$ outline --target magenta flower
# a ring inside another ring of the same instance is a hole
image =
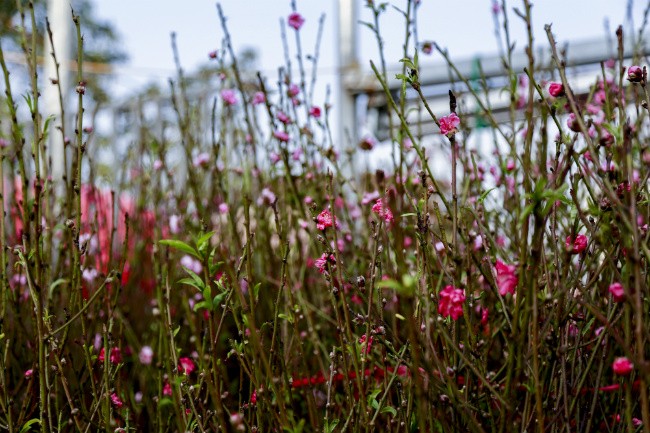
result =
[[[252,104],[254,105],[258,105],[265,102],[266,100],[265,94],[263,92],[259,91],[253,95]]]
[[[112,403],[115,407],[119,409],[120,408],[123,406],[123,403],[119,396],[115,393],[112,393],[110,397]]]
[[[635,66],[630,66],[630,67],[627,72],[628,78],[627,76],[628,81],[632,82],[633,83],[640,83],[643,79],[643,70],[640,66],[634,65]]]
[[[288,89],[287,91],[287,95],[291,98],[295,98],[296,96],[300,94],[300,87],[296,84],[291,84]]]
[[[183,357],[179,358],[179,371],[187,375],[191,374],[195,369],[196,368],[194,363],[190,358],[186,357]]]
[[[565,91],[562,83],[558,83],[552,82],[554,83],[550,83],[549,88],[548,90],[550,95],[553,97],[560,97],[565,95]]]
[[[210,59],[212,60],[217,59],[217,51],[215,50],[208,53],[209,60]]]
[[[121,352],[119,348],[117,347],[113,347],[112,349],[111,347],[109,359],[112,364],[117,364],[121,362],[122,361]],[[102,347],[99,354],[98,359],[99,361],[103,363],[105,359],[105,349],[106,348]]]
[[[388,207],[384,205],[381,198],[378,198],[372,207],[372,211],[385,220],[388,225],[394,221],[394,216],[392,212]]]
[[[288,20],[288,25],[293,28],[297,31],[301,28],[304,23],[305,19],[298,13],[294,12],[289,15]]]
[[[573,238],[572,236],[568,236],[565,242],[567,251],[573,254],[579,254],[583,252],[587,247],[588,242],[588,238],[584,235],[580,234]]]
[[[310,116],[311,116],[317,119],[321,117],[321,109],[317,106],[312,106],[309,111]]]
[[[462,307],[465,300],[465,291],[457,288],[451,285],[447,285],[444,289],[440,291],[439,296],[438,312],[444,317],[450,317],[454,320],[456,320],[463,315],[463,309]]]
[[[333,227],[333,219],[332,215],[329,210],[324,210],[316,217],[317,225],[317,229],[322,231],[329,227]]]
[[[440,132],[445,135],[449,134],[456,131],[456,127],[460,124],[460,120],[456,113],[451,113],[450,115],[443,117],[439,119],[440,127]]]
[[[234,90],[230,89],[223,89],[221,92],[221,97],[225,105],[230,106],[236,105],[237,103],[237,98],[236,93]]]
[[[514,294],[516,287],[518,283],[518,278],[516,274],[516,265],[507,265],[499,260],[497,260],[495,265],[497,276],[496,280],[498,289],[501,296],[505,296],[507,293]]]
[[[625,292],[624,288],[621,283],[616,282],[616,283],[611,284],[608,289],[610,294],[611,294],[614,301],[615,302],[623,302],[625,298]]]
[[[323,274],[327,273],[327,266],[328,262],[332,265],[336,264],[336,259],[334,255],[333,254],[323,253],[322,256],[314,261],[314,265],[318,270],[321,274]]]
[[[633,363],[629,359],[625,357],[619,357],[614,360],[612,367],[613,370],[616,375],[625,376],[629,375],[633,371],[634,367]]]
[[[24,374],[25,379],[30,379],[33,375],[34,372],[33,369],[29,369],[25,371]]]
[[[291,119],[287,114],[282,111],[278,111],[277,115],[276,115],[279,121],[286,125],[292,123]]]
[[[287,132],[278,130],[273,132],[273,136],[277,139],[282,142],[288,142],[289,140],[289,136]]]
[[[163,391],[162,391],[164,396],[172,396],[172,390],[171,386],[169,382],[165,382],[163,387]]]

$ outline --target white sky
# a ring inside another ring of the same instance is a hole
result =
[[[223,33],[220,27],[215,0],[96,0],[97,16],[113,22],[121,36],[130,61],[119,69],[115,85],[116,94],[122,95],[150,80],[165,80],[174,73],[173,59],[170,46],[170,32],[176,31],[182,65],[187,72],[208,61],[207,53],[220,46]],[[458,59],[480,54],[495,53],[497,48],[491,12],[491,0],[422,0],[419,15],[419,40],[434,40],[440,45],[448,48],[452,58]],[[284,63],[279,21],[291,12],[290,0],[221,0],[236,51],[244,47],[254,47],[259,53],[261,67],[271,82],[275,81],[278,67]],[[619,24],[625,23],[627,0],[539,0],[534,3],[533,13],[536,44],[547,43],[543,25],[551,22],[558,41],[563,42],[604,36],[604,21],[608,17],[612,33]],[[336,0],[297,0],[298,11],[307,19],[302,29],[303,51],[309,53],[313,52],[318,20],[322,12],[327,15],[321,51],[319,85],[336,84]],[[390,7],[382,19],[388,64],[395,64],[401,57],[401,46],[404,32],[403,19]],[[378,59],[376,43],[367,28],[361,26],[358,30],[362,67],[367,68],[369,58]],[[519,48],[525,45],[524,27],[520,19],[510,12],[511,36]],[[633,4],[633,19],[636,26],[642,23],[645,1],[635,0]],[[359,2],[360,20],[371,20],[364,0],[355,0]],[[507,1],[508,9],[523,7],[523,0]],[[394,0],[390,2],[403,8],[407,0]],[[424,60],[434,62],[441,59],[434,55]],[[289,41],[292,49],[295,41],[291,30]]]

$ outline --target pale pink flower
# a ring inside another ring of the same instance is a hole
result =
[[[139,359],[141,363],[145,365],[149,365],[152,363],[154,354],[153,349],[149,346],[143,346],[140,351],[139,354]]]
[[[273,132],[273,136],[277,139],[282,142],[288,142],[289,140],[289,136],[287,132],[278,130]]]
[[[252,104],[254,105],[258,105],[264,103],[266,100],[265,94],[263,92],[259,91],[255,93],[252,100]]]
[[[292,83],[291,85],[290,83],[288,90],[287,89],[287,94],[290,98],[294,98],[298,95],[300,94],[300,87],[296,84]]]
[[[234,90],[230,89],[223,89],[221,92],[221,97],[224,103],[228,106],[232,106],[237,104],[237,98],[236,93]]]

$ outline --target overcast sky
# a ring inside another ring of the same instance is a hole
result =
[[[130,61],[117,71],[116,93],[123,94],[149,80],[164,80],[173,73],[173,59],[170,47],[170,32],[175,31],[184,68],[189,71],[208,62],[207,53],[219,46],[224,33],[220,27],[215,1],[209,0],[96,0],[97,13],[100,17],[113,22],[121,36]],[[440,45],[448,48],[452,57],[458,59],[480,54],[495,53],[497,49],[491,10],[491,0],[422,0],[418,18],[420,40],[434,40]],[[272,81],[276,78],[277,67],[283,64],[283,55],[279,21],[291,12],[290,0],[223,0],[221,4],[228,19],[228,24],[236,51],[244,47],[254,47],[259,54],[260,66]],[[554,32],[560,42],[602,37],[605,33],[605,20],[609,19],[612,32],[620,24],[626,23],[627,0],[539,0],[534,3],[533,13],[536,43],[545,44],[544,24],[552,23]],[[337,0],[297,0],[298,11],[307,19],[302,29],[303,49],[307,54],[313,52],[318,20],[322,13],[327,14],[321,53],[319,79],[322,86],[327,83],[335,85],[336,69],[336,12]],[[382,19],[388,64],[399,61],[404,31],[403,20],[396,11],[389,9]],[[360,27],[358,31],[362,67],[367,67],[369,58],[377,59],[376,43],[367,27]],[[523,22],[510,12],[512,37],[521,48],[526,43]],[[633,3],[632,14],[636,27],[642,22],[645,3],[638,0]],[[358,0],[360,20],[370,20],[365,0]],[[507,8],[522,7],[523,1],[508,1]],[[393,0],[392,4],[403,8],[406,0]],[[425,61],[437,62],[441,60],[433,55]],[[293,47],[294,37],[289,43]]]

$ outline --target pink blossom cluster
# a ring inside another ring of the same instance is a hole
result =
[[[455,321],[463,315],[463,304],[466,300],[465,291],[457,288],[452,285],[449,285],[440,291],[439,295],[438,312],[444,317],[450,317]]]

